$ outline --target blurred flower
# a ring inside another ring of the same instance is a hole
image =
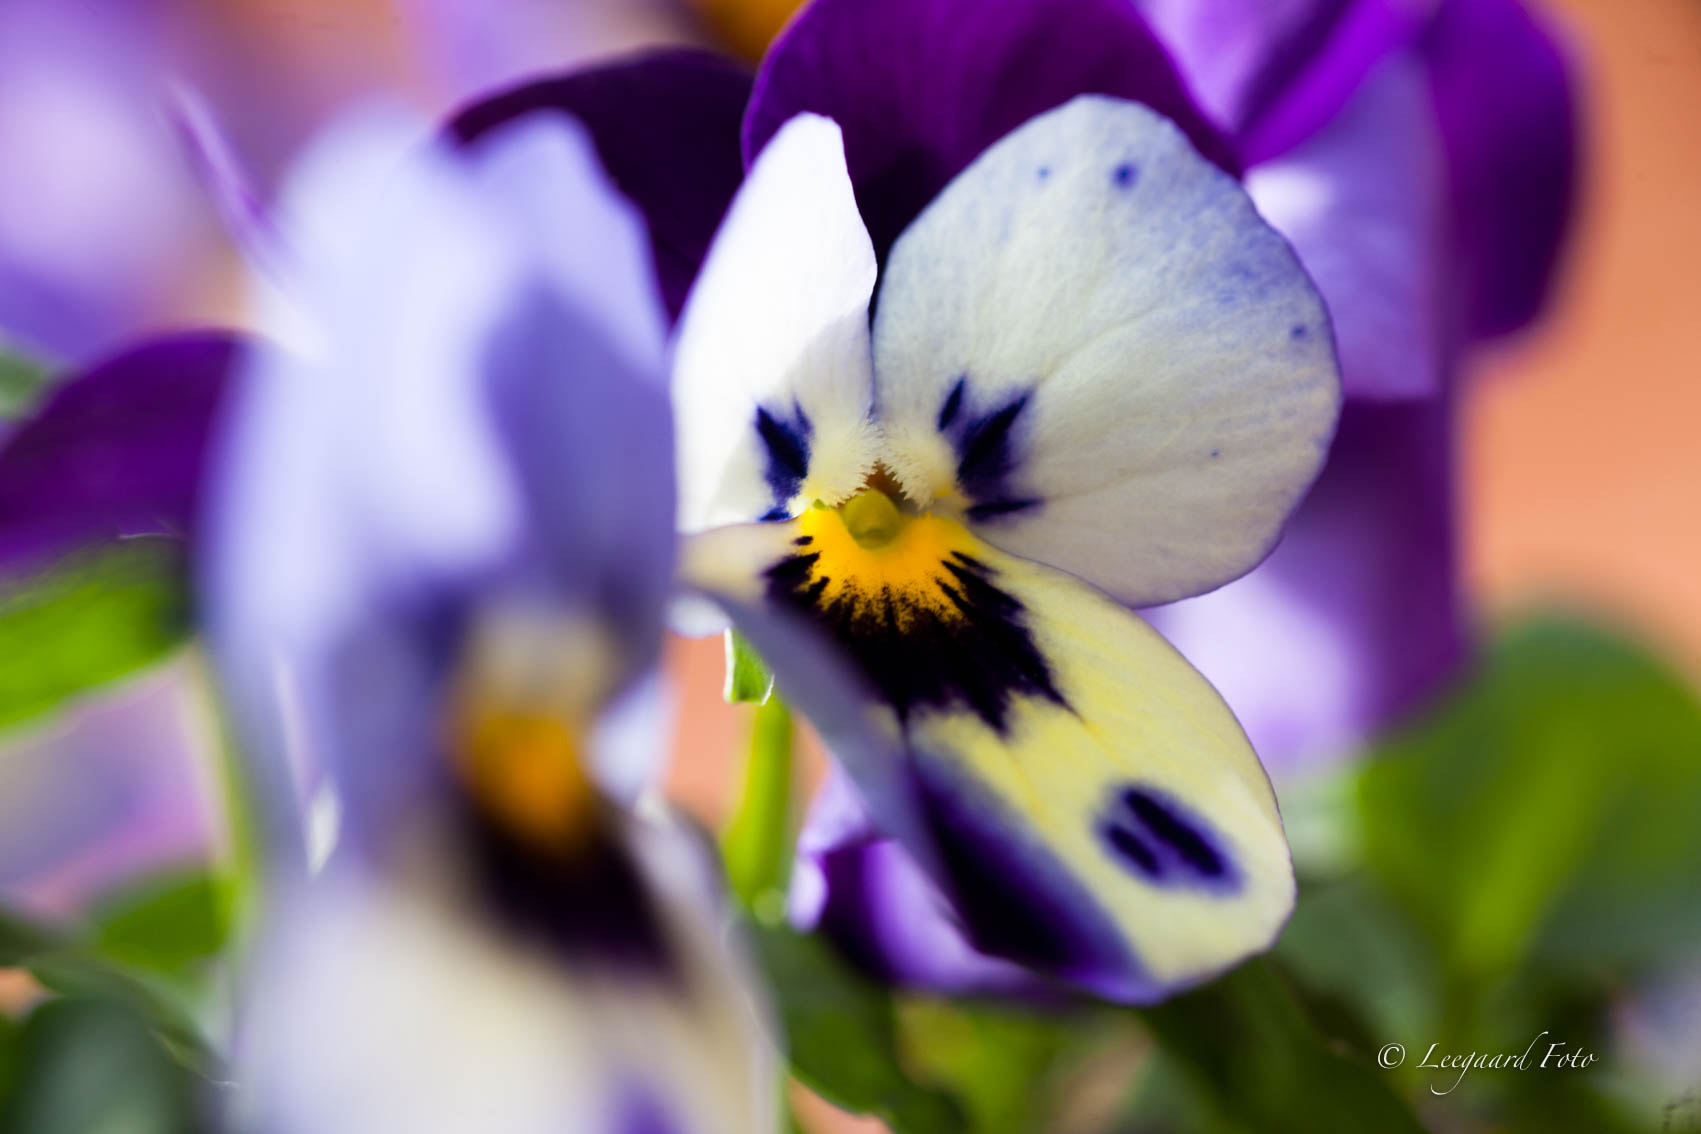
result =
[[[0,8],[0,163],[8,170],[8,191],[0,201],[0,344],[58,364],[85,365],[136,335],[189,322],[235,318],[235,259],[201,180],[206,137],[216,133],[263,202],[306,137],[338,109],[381,91],[433,113],[540,68],[557,69],[613,50],[691,39],[693,27],[680,11],[665,3],[588,0],[559,5],[517,0],[494,5],[456,0],[307,0],[301,3],[217,3],[206,0],[10,0]]]
[[[180,159],[157,93],[160,77],[151,68],[165,50],[157,21],[145,5],[16,0],[0,7],[0,162],[7,171],[7,190],[0,198],[0,338],[48,358],[80,363],[114,348],[124,337],[164,316],[189,285],[188,271],[211,234],[189,170]]]
[[[773,1097],[751,989],[716,930],[708,870],[688,837],[629,811],[662,738],[632,734],[653,724],[653,673],[673,564],[673,484],[661,317],[640,224],[610,188],[580,130],[557,121],[517,125],[465,163],[420,141],[409,123],[382,116],[352,122],[315,149],[279,208],[287,295],[273,300],[261,323],[288,347],[256,353],[221,440],[204,557],[208,632],[266,803],[282,892],[258,947],[238,1056],[243,1115],[259,1130],[689,1130],[727,1134],[768,1128]],[[294,785],[324,776],[340,809],[340,834],[311,847]],[[307,849],[329,862],[311,881],[300,876]]]

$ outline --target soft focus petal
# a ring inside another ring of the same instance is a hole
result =
[[[1164,601],[1207,590],[1246,571],[1262,558],[1320,466],[1336,416],[1339,393],[1328,323],[1316,292],[1282,238],[1261,220],[1236,182],[1201,158],[1173,126],[1139,104],[1089,95],[1031,121],[992,148],[954,181],[900,239],[887,267],[875,320],[876,393],[886,461],[913,500],[959,511],[980,536],[1007,550],[1075,573],[1133,605]]]
[[[189,534],[196,520],[212,422],[240,367],[244,346],[235,336],[212,332],[152,340],[63,381],[31,418],[0,442],[0,571],[32,566],[83,543],[142,533]]]
[[[718,225],[743,177],[738,131],[752,82],[748,73],[729,61],[704,51],[676,50],[653,53],[531,83],[493,96],[459,112],[449,128],[462,143],[477,145],[514,123],[536,115],[569,114],[586,127],[608,174],[618,188],[639,207],[649,225],[657,273],[670,314],[677,318]]]
[[[537,75],[579,66],[592,59],[655,46],[699,42],[702,36],[682,4],[666,0],[504,0],[496,5],[472,0],[397,0],[418,45],[440,82],[457,98],[473,97]]]
[[[1201,105],[1236,139],[1239,156],[1250,166],[1279,155],[1313,134],[1341,109],[1368,71],[1390,51],[1409,43],[1421,28],[1428,13],[1425,4],[1388,0],[1140,0],[1139,6],[1171,51]]]
[[[77,706],[45,728],[8,735],[0,751],[0,902],[46,917],[67,917],[105,894],[151,871],[205,863],[222,837],[214,723],[201,700],[195,667],[179,660]]]
[[[874,255],[851,193],[838,127],[816,115],[801,115],[786,126],[755,163],[715,241],[682,316],[675,351],[673,390],[678,432],[681,528],[688,531],[796,512],[798,500],[840,501],[858,488],[873,462],[874,435],[868,420],[872,383],[867,309],[877,274]]]
[[[1454,532],[1452,419],[1447,399],[1389,405],[1349,404],[1324,473],[1292,521],[1275,553],[1250,575],[1208,595],[1148,612],[1149,620],[1207,675],[1237,713],[1261,757],[1279,780],[1333,758],[1352,756],[1381,730],[1423,702],[1464,660],[1467,639]]]
[[[1450,332],[1440,306],[1453,283],[1444,268],[1446,229],[1442,154],[1421,64],[1410,55],[1395,55],[1380,63],[1334,120],[1295,149],[1248,172],[1246,185],[1263,216],[1286,236],[1327,303],[1335,334],[1344,390],[1349,398],[1391,399],[1435,396],[1439,392]]]
[[[1517,0],[1446,0],[1424,44],[1449,169],[1456,255],[1463,258],[1465,276],[1453,285],[1464,291],[1466,329],[1474,335],[1495,335],[1516,329],[1535,315],[1545,300],[1574,204],[1578,155],[1576,99],[1567,58],[1541,22]]]
[[[754,157],[796,113],[813,110],[840,123],[858,203],[881,258],[913,217],[983,150],[1028,119],[1084,93],[1108,94],[1146,103],[1176,123],[1207,157],[1232,172],[1238,168],[1225,142],[1193,104],[1162,47],[1127,0],[881,0],[813,0],[788,26],[763,60],[745,126],[745,153]]]
[[[727,946],[703,897],[713,883],[682,835],[657,829],[639,831],[639,876],[665,926],[667,974],[560,959],[500,938],[466,912],[442,883],[382,886],[370,878],[333,875],[314,887],[288,896],[261,945],[245,1009],[237,1059],[245,1083],[237,1104],[245,1127],[270,1134],[392,1130],[434,1134],[562,1134],[759,1134],[772,1129],[776,1093],[759,1006],[743,961]],[[431,864],[443,875],[453,874],[452,862]]]
[[[260,359],[222,441],[224,480],[212,514],[217,542],[208,561],[210,618],[241,715],[249,722],[268,800],[279,804],[311,788],[320,768],[337,767],[354,810],[400,808],[434,773],[435,697],[469,589],[506,576],[527,603],[576,609],[611,635],[604,658],[635,676],[653,656],[671,552],[671,470],[660,362],[662,317],[648,277],[642,222],[608,187],[583,136],[564,121],[527,122],[482,150],[470,168],[445,151],[406,148],[421,133],[412,122],[369,116],[327,139],[294,184],[279,215],[314,340],[301,355],[270,352]],[[298,310],[271,313],[285,326],[302,321]],[[650,451],[649,461],[631,461],[633,446]],[[382,829],[370,814],[355,829]]]
[[[0,167],[6,171],[5,191],[0,194],[0,325],[9,337],[53,359],[77,366],[112,349],[169,311],[208,230],[202,205],[164,113],[158,77],[148,69],[160,50],[159,31],[146,5],[68,4],[52,0],[14,0],[0,8]]]
[[[798,929],[823,933],[848,957],[875,976],[907,986],[958,995],[1019,992],[1041,988],[1041,981],[1021,966],[981,954],[968,941],[945,895],[900,843],[883,835],[867,815],[852,782],[836,770],[820,790],[799,840],[791,888],[791,917]]]

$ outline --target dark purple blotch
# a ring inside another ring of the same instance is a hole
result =
[[[1239,890],[1240,878],[1231,860],[1207,823],[1164,791],[1132,783],[1114,792],[1098,821],[1098,832],[1108,851],[1126,867],[1150,883],[1165,887],[1184,887],[1223,892]]]

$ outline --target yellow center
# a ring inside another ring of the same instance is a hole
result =
[[[882,489],[870,486],[836,509],[818,506],[805,511],[797,520],[799,533],[809,539],[799,550],[818,555],[809,575],[820,588],[815,601],[822,608],[844,600],[856,605],[877,603],[890,608],[902,629],[910,604],[920,604],[954,618],[961,615],[946,589],[955,585],[948,565],[955,555],[975,556],[979,544],[960,523],[936,513],[907,513]]]
[[[543,712],[512,710],[471,697],[455,718],[451,747],[455,770],[467,790],[488,816],[513,833],[540,848],[569,849],[579,844],[594,826],[596,791],[585,771],[574,730],[558,716]]]

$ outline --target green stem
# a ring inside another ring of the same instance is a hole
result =
[[[783,914],[786,885],[790,869],[793,816],[793,723],[788,709],[777,695],[754,707],[748,756],[738,806],[721,839],[729,883],[740,901],[763,921]]]

